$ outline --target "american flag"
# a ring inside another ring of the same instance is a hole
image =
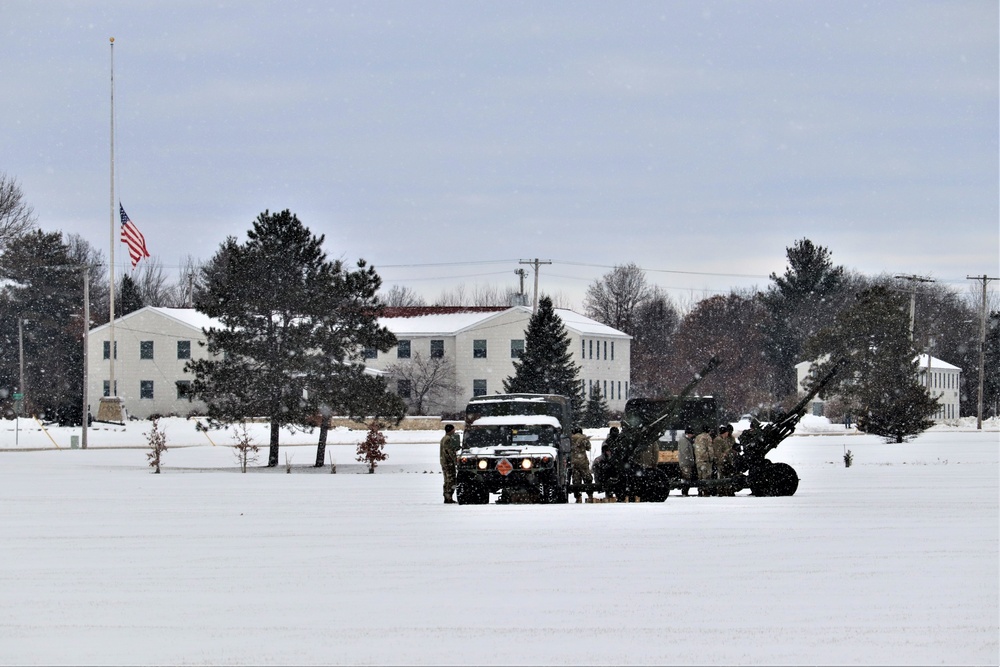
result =
[[[134,268],[141,259],[150,256],[145,245],[144,237],[128,216],[120,203],[121,231],[121,241],[125,243],[128,247],[132,266]]]

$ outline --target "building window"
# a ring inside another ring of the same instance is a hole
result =
[[[611,341],[611,346],[610,350],[611,354],[610,353],[610,358],[613,362],[614,358],[614,341]]]
[[[622,392],[621,381],[618,381],[618,400],[622,400]],[[613,347],[613,342],[612,345]]]
[[[473,341],[473,358],[487,358],[487,339],[477,339]]]
[[[589,353],[588,357],[589,359],[593,359],[593,340],[589,340]]]
[[[176,381],[176,399],[186,399],[190,402],[193,398],[192,385],[191,381]]]
[[[407,379],[401,379],[397,381],[397,394],[400,398],[407,399],[411,398],[411,381]]]
[[[399,340],[397,343],[397,358],[402,359],[409,359],[411,356],[411,347],[410,340]]]
[[[140,359],[146,359],[150,360],[154,358],[153,355],[153,341],[140,341]]]
[[[363,359],[376,359],[378,354],[377,348],[372,347],[366,347],[363,351]]]
[[[430,358],[444,358],[444,340],[436,340],[432,339],[430,342]]]
[[[110,359],[110,341],[103,341],[103,359]],[[115,359],[117,359],[117,341],[115,341],[114,349],[115,353]]]
[[[107,397],[111,396],[110,381],[106,379],[103,383],[103,396]],[[117,379],[115,382],[115,389],[117,389]],[[117,390],[116,393],[117,395]]]
[[[140,383],[140,399],[154,399],[154,382],[151,380],[141,380]]]
[[[487,383],[486,379],[473,379],[473,396],[481,396],[486,395],[487,391]]]
[[[191,340],[181,340],[177,342],[177,359],[191,359]]]
[[[602,393],[605,398],[607,397],[607,393],[608,389],[606,380],[604,380],[603,383],[603,389]]]
[[[523,357],[525,348],[525,343],[524,339],[511,339],[511,359],[519,359]]]
[[[581,359],[585,359],[586,357],[586,342],[582,337],[581,339]]]
[[[604,360],[608,360],[608,342],[604,340],[603,347],[603,354]]]

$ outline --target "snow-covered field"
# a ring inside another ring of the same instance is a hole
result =
[[[998,479],[1000,443],[996,424],[935,428],[908,444],[892,445],[810,418],[770,456],[795,466],[803,482],[791,498],[670,498],[663,504],[462,506],[442,504],[436,431],[389,432],[388,458],[372,476],[354,458],[354,445],[364,433],[340,430],[330,433],[338,472],[313,468],[316,434],[283,435],[292,468],[239,470],[226,433],[197,433],[189,421],[164,420],[169,445],[161,476],[147,468],[143,422],[91,430],[88,451],[70,448],[71,429],[39,430],[34,422],[0,424],[0,663],[24,664],[998,664],[998,644]],[[845,447],[855,454],[851,469],[842,464]]]

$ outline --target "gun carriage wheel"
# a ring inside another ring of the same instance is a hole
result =
[[[789,465],[785,463],[774,463],[765,459],[764,465],[749,471],[748,484],[754,496],[792,496],[797,490],[799,479],[795,470]]]

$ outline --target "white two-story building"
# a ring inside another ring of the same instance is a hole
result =
[[[205,358],[209,353],[199,343],[205,340],[202,329],[220,325],[216,321],[193,309],[145,307],[114,320],[114,371],[116,391],[111,387],[111,324],[105,324],[89,331],[88,348],[88,391],[92,414],[97,415],[100,397],[116,395],[121,398],[128,414],[141,419],[154,415],[186,415],[193,412],[203,413],[206,405],[193,399],[190,392],[192,377],[183,370],[189,359]]]
[[[386,353],[367,352],[366,365],[385,371],[396,365],[412,363],[418,353],[423,358],[449,358],[452,362],[452,382],[458,389],[452,394],[424,407],[424,412],[435,414],[461,412],[469,397],[503,392],[503,381],[514,374],[514,363],[525,351],[525,332],[532,314],[530,306],[506,307],[420,307],[387,309],[380,323],[394,333],[399,343]],[[573,362],[581,367],[580,377],[587,397],[597,386],[612,410],[623,410],[629,390],[631,336],[570,310],[556,309],[571,341],[570,350]],[[397,392],[406,397],[408,390],[404,381],[395,380]]]
[[[185,415],[204,412],[206,405],[190,396],[192,377],[183,370],[188,360],[207,357],[202,328],[219,327],[219,323],[193,309],[146,307],[115,320],[115,393],[110,381],[110,324],[91,329],[88,346],[89,362],[88,385],[92,413],[96,415],[99,397],[118,395],[129,415],[143,419],[153,415]],[[532,313],[527,306],[506,307],[429,307],[388,309],[380,322],[397,336],[398,344],[385,353],[367,350],[365,364],[372,372],[386,371],[395,365],[412,363],[418,354],[425,359],[448,358],[456,391],[424,405],[424,412],[433,414],[461,412],[470,396],[503,392],[503,380],[513,375],[513,363],[525,350],[525,332]],[[579,365],[586,397],[598,386],[611,410],[623,410],[629,390],[630,336],[570,310],[556,309],[571,340],[572,361]],[[389,378],[390,388],[407,398],[408,388],[398,378]]]

